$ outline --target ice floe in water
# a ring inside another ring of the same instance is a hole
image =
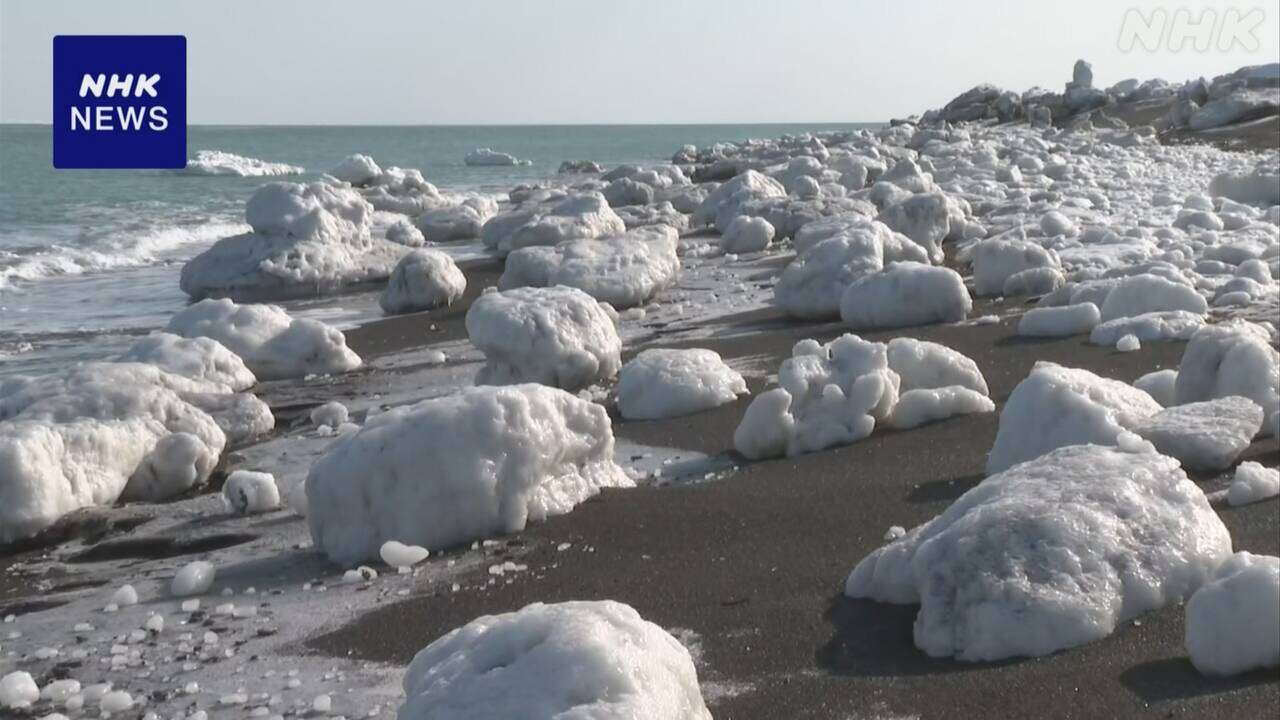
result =
[[[850,573],[844,589],[847,596],[896,603],[920,603],[914,630],[915,644],[930,655],[988,662],[1015,656],[1039,656],[1104,638],[1125,620],[1184,599],[1207,582],[1232,550],[1229,534],[1199,488],[1186,477],[1176,461],[1148,450],[1135,452],[1092,445],[1064,447],[990,477],[958,499],[940,515],[871,553]]]
[[[189,160],[183,172],[194,175],[221,175],[241,177],[255,177],[297,175],[305,172],[305,168],[284,163],[270,162],[219,150],[201,150],[196,153],[195,157]]]

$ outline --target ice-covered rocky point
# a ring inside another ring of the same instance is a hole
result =
[[[305,483],[309,524],[316,547],[336,562],[349,565],[378,557],[380,548],[388,539],[438,549],[523,529],[527,522],[565,513],[605,487],[628,487],[634,483],[614,461],[612,425],[603,407],[541,384],[497,387],[477,387],[380,414],[367,421],[359,432],[340,438],[312,467]]]
[[[404,676],[405,701],[397,716],[402,720],[446,720],[456,718],[573,718],[583,720],[607,720],[617,718],[643,718],[657,720],[710,720],[690,653],[676,638],[623,603],[606,601],[530,605],[514,612],[478,618],[433,642],[416,655]]]

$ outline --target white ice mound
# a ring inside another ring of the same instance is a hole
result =
[[[1002,295],[1008,279],[1023,271],[1039,268],[1060,268],[1060,262],[1056,253],[1041,246],[1027,241],[1008,238],[994,238],[981,241],[971,248],[970,254],[974,275],[975,293],[979,296]]]
[[[176,495],[207,479],[232,434],[238,437],[271,429],[271,414],[257,398],[233,395],[226,386],[192,380],[141,363],[92,363],[76,366],[61,374],[36,377],[17,376],[0,382],[0,544],[39,533],[66,514],[84,507],[110,505],[120,498],[160,500]],[[235,413],[237,398],[252,399],[250,428],[239,427]]]
[[[269,380],[317,374],[342,373],[361,367],[361,359],[346,346],[345,338],[340,331],[316,320],[293,318],[280,306],[261,304],[237,304],[226,298],[202,300],[174,315],[167,326],[168,332],[189,338],[206,337],[214,339],[239,356],[260,380]]]
[[[485,223],[480,236],[486,247],[493,249],[504,255],[519,248],[535,246],[552,246],[569,240],[590,240],[622,234],[626,231],[625,223],[599,192],[587,192],[564,199],[548,209],[538,206],[517,208],[495,216]]]
[[[1193,335],[1183,354],[1175,385],[1175,400],[1180,404],[1237,395],[1248,398],[1260,406],[1268,418],[1280,408],[1280,353],[1269,344],[1270,335],[1262,326],[1244,321],[1231,321],[1204,327]],[[1264,425],[1264,432],[1272,431]]]
[[[391,275],[387,286],[379,298],[379,304],[386,313],[393,314],[415,312],[450,305],[462,296],[466,288],[466,278],[450,256],[443,252],[419,249],[406,254],[396,265]]]
[[[1186,404],[1167,408],[1144,420],[1134,427],[1133,431],[1152,443],[1159,452],[1179,460],[1186,469],[1203,471],[1220,470],[1229,466],[1249,446],[1261,427],[1264,418],[1261,408],[1250,400],[1235,395],[1214,400]]]
[[[988,457],[987,472],[993,474],[1061,447],[1084,444],[1115,445],[1119,434],[1131,430],[1163,408],[1145,392],[1119,381],[1100,377],[1086,370],[1069,368],[1042,361],[1037,363],[1031,373],[1015,387],[1002,410],[996,439]]]
[[[613,378],[621,367],[621,342],[613,321],[598,302],[580,290],[561,286],[544,288],[521,288],[481,295],[471,306],[466,316],[466,326],[471,342],[485,354],[487,362],[478,375],[477,382],[483,384],[507,384],[534,382],[574,390]]]
[[[870,554],[848,575],[845,595],[895,603],[921,603],[914,629],[915,644],[931,656],[990,661],[1017,656],[1039,656],[1106,637],[1125,620],[1186,598],[1210,578],[1218,565],[1232,553],[1229,533],[1199,488],[1187,478],[1175,460],[1150,452],[1127,452],[1114,448],[1087,445],[1064,448],[992,476],[957,499],[945,512]]]
[[[281,299],[334,292],[348,286],[386,279],[405,248],[370,234],[372,207],[357,191],[320,182],[301,184],[277,182],[264,185],[247,201],[245,213],[253,232],[222,239],[184,265],[180,279],[181,290],[196,299],[223,295],[237,299]]]
[[[1092,301],[1062,306],[1037,307],[1028,311],[1020,318],[1017,330],[1017,335],[1029,337],[1065,337],[1089,332],[1099,324],[1101,315],[1098,308]]]
[[[28,708],[40,699],[40,689],[30,674],[24,671],[14,671],[3,676],[0,680],[0,708],[16,710]]]
[[[432,643],[417,654],[404,675],[405,701],[398,713],[399,720],[506,720],[510,718],[555,718],[567,720],[711,720],[711,715],[703,702],[691,654],[678,640],[625,604],[607,600],[593,602],[535,603],[515,612],[478,618]]]
[[[228,507],[238,514],[253,514],[269,512],[280,508],[281,501],[279,490],[274,476],[270,473],[241,470],[236,470],[228,476],[223,488],[223,498]]]
[[[959,415],[993,412],[995,408],[993,401],[985,395],[969,388],[956,385],[933,388],[920,388],[903,391],[894,408],[889,424],[896,429],[905,430]]]
[[[731,221],[720,241],[721,250],[726,253],[732,253],[743,254],[762,251],[769,248],[775,235],[775,229],[765,218],[740,216]]]
[[[1090,333],[1090,343],[1103,346],[1115,346],[1121,338],[1131,334],[1141,342],[1173,340],[1187,340],[1205,324],[1204,316],[1196,313],[1181,310],[1149,312],[1129,317],[1120,317],[1098,324]]]
[[[621,235],[594,240],[569,241],[553,247],[524,247],[510,254],[498,287],[504,289],[528,286],[541,287],[560,285],[579,289],[599,301],[608,303],[618,309],[634,307],[650,300],[659,292],[676,284],[680,276],[680,262],[677,255],[678,233],[673,227],[663,225],[637,227]]]
[[[976,363],[972,359],[953,349],[937,343],[909,338],[895,338],[887,344],[887,360],[889,368],[900,376],[900,388],[904,392],[916,389],[933,389],[951,386],[960,386],[974,391],[983,396],[989,395],[987,383]]]
[[[140,339],[118,359],[122,362],[135,362],[151,364],[169,372],[195,380],[224,385],[235,391],[246,390],[257,382],[255,375],[250,371],[241,358],[215,339],[203,337],[185,338],[168,332],[157,332]]]
[[[782,272],[775,287],[775,303],[793,317],[812,319],[834,318],[839,315],[840,300],[846,289],[855,281],[865,276],[880,272],[888,264],[905,260],[927,263],[928,257],[923,248],[878,222],[853,213],[807,223],[796,233],[795,244],[798,255]]]
[[[1221,564],[1212,580],[1195,592],[1186,606],[1185,644],[1192,663],[1202,674],[1219,676],[1232,675],[1260,668],[1270,668],[1280,665],[1280,568],[1280,557],[1238,552]]]
[[[914,262],[897,262],[882,271],[856,279],[844,292],[840,301],[841,319],[855,329],[895,328],[964,320],[972,307],[972,301],[960,275],[953,270]]]
[[[1197,315],[1203,315],[1208,312],[1208,302],[1193,287],[1152,274],[1140,274],[1124,278],[1110,291],[1100,309],[1104,322],[1120,318],[1132,317],[1154,312],[1183,311]]]
[[[189,160],[183,172],[194,175],[250,177],[280,176],[301,174],[305,172],[305,168],[284,163],[276,163],[217,150],[202,150],[197,152],[195,158]]]
[[[419,215],[415,221],[416,225],[426,242],[437,243],[480,237],[484,224],[497,213],[497,203],[486,197],[475,196],[466,199],[456,205],[430,210]]]
[[[306,481],[308,520],[315,545],[337,563],[350,564],[378,557],[380,547],[389,540],[436,549],[524,529],[527,522],[565,513],[606,486],[627,487],[634,484],[613,461],[614,441],[610,421],[603,407],[554,388],[531,384],[506,387],[478,387],[378,414],[358,432],[338,439],[312,467]]]
[[[331,177],[358,187],[367,185],[383,173],[381,168],[371,156],[360,154],[354,154],[347,157],[328,172]]]
[[[1237,468],[1228,490],[1227,500],[1230,505],[1237,506],[1266,500],[1280,495],[1280,469],[1266,467],[1257,462],[1242,462]]]
[[[493,166],[513,166],[525,164],[530,164],[529,161],[523,161],[510,154],[496,151],[486,147],[473,149],[464,156],[464,165],[476,167]]]
[[[795,346],[792,357],[783,362],[778,373],[780,387],[758,395],[748,408],[734,435],[735,449],[747,458],[759,459],[784,455],[796,455],[854,442],[870,435],[877,422],[890,416],[898,398],[900,377],[889,367],[886,344],[865,341],[855,335],[846,334],[824,345],[806,339]]]
[[[1177,371],[1172,369],[1165,369],[1145,374],[1133,382],[1134,387],[1147,393],[1161,405],[1165,407],[1172,407],[1175,403],[1175,387],[1177,375]]]
[[[725,364],[717,352],[705,349],[650,349],[642,352],[622,367],[617,388],[618,406],[623,417],[629,419],[658,419],[690,414],[709,409],[731,402],[747,392],[746,382],[740,374]]]
[[[946,195],[939,192],[913,194],[904,200],[888,207],[877,216],[877,220],[883,223],[893,230],[901,233],[920,246],[928,255],[931,262],[940,264],[944,258],[941,241],[950,233],[950,204]]]
[[[782,184],[772,178],[753,170],[747,170],[720,185],[706,197],[693,214],[692,222],[696,225],[713,225],[722,233],[726,232],[733,220],[743,214],[741,207],[751,201],[772,198],[784,198],[788,195]]]

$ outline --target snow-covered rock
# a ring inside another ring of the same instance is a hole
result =
[[[747,458],[758,459],[783,455],[796,455],[854,442],[871,434],[877,421],[889,418],[898,398],[900,377],[889,368],[886,344],[865,341],[855,335],[846,334],[824,345],[806,339],[795,346],[792,357],[783,362],[778,373],[780,387],[765,392],[753,399],[734,435],[735,449]]]
[[[621,343],[614,322],[594,299],[577,289],[560,286],[543,288],[520,288],[481,295],[473,304],[466,315],[466,326],[471,342],[485,354],[487,362],[476,379],[480,384],[510,384],[533,381],[574,391],[613,378],[621,367]]]
[[[1230,505],[1235,506],[1266,500],[1280,495],[1280,469],[1266,467],[1257,462],[1242,462],[1237,468],[1228,489],[1227,500]]]
[[[990,661],[1019,656],[1040,656],[1107,637],[1121,623],[1143,613],[1184,599],[1203,585],[1232,550],[1229,533],[1200,490],[1171,459],[1149,451],[1133,452],[1093,445],[1066,447],[992,476],[957,499],[944,513],[871,553],[848,575],[845,595],[887,602],[921,604],[914,628],[915,644],[931,656]]]
[[[241,358],[249,369],[262,381],[316,374],[341,373],[356,369],[362,364],[361,359],[347,347],[344,335],[337,329],[315,320],[293,318],[280,306],[261,304],[238,304],[226,298],[202,300],[174,315],[166,327],[168,332],[187,338],[207,337],[217,341]]]
[[[1097,306],[1090,302],[1084,302],[1071,305],[1039,307],[1029,310],[1020,318],[1017,328],[1017,335],[1031,337],[1065,337],[1089,332],[1099,324],[1101,315]]]
[[[953,270],[914,262],[897,262],[880,272],[864,276],[851,283],[845,290],[840,301],[841,319],[855,329],[874,328],[894,328],[964,320],[972,307],[972,301],[960,275]]]
[[[281,497],[274,477],[271,473],[237,470],[228,475],[223,488],[224,501],[230,509],[239,514],[255,514],[273,511],[280,507]]]
[[[1260,406],[1268,418],[1280,408],[1280,353],[1269,344],[1270,334],[1261,326],[1243,320],[1205,326],[1193,335],[1182,356],[1175,386],[1175,397],[1177,405],[1237,395],[1248,398]],[[1264,432],[1271,431],[1264,423]]]
[[[595,240],[570,241],[551,248],[529,247],[517,250],[507,257],[507,265],[497,287],[504,290],[524,286],[539,287],[559,285],[579,289],[599,301],[608,303],[619,310],[644,304],[660,292],[678,282],[680,275],[680,262],[677,254],[678,232],[663,224],[636,228],[621,235]]]
[[[1280,558],[1239,551],[1220,565],[1211,581],[1196,591],[1186,605],[1185,644],[1192,663],[1202,674],[1218,676],[1233,675],[1260,668],[1280,666],[1280,612]]]
[[[406,254],[397,264],[392,272],[387,286],[379,298],[379,304],[386,313],[396,314],[422,311],[450,305],[462,296],[466,288],[466,278],[450,256],[440,251],[419,249]]]
[[[721,239],[720,246],[725,253],[743,254],[762,251],[769,248],[775,235],[775,228],[764,218],[757,217],[739,216],[730,222]]]
[[[526,523],[566,512],[604,487],[627,487],[633,483],[613,461],[613,434],[607,413],[601,406],[540,384],[504,387],[477,387],[375,415],[357,432],[338,439],[312,467],[305,484],[310,528],[316,547],[338,563],[349,564],[378,557],[380,547],[389,539],[435,549],[523,529]]]
[[[349,286],[386,279],[405,248],[370,234],[372,207],[357,191],[320,182],[301,184],[277,182],[264,185],[249,199],[244,212],[253,232],[222,239],[186,263],[181,271],[180,286],[193,299],[224,296],[239,300],[281,299],[331,293]]]
[[[1100,377],[1086,370],[1070,368],[1043,361],[1037,363],[1031,373],[1015,387],[1002,410],[996,438],[988,457],[987,474],[997,473],[1019,463],[1034,459],[1057,448],[1082,444],[1115,445],[1120,434],[1129,431],[1162,410],[1161,406],[1147,394],[1123,382]]]
[[[619,720],[623,718],[654,720],[711,720],[698,685],[695,666],[688,650],[662,628],[641,618],[632,607],[609,601],[534,604],[515,612],[478,618],[433,642],[417,654],[404,675],[405,701],[398,713],[400,720],[504,719],[517,717],[586,720]]]
[[[243,391],[254,385],[258,380],[241,358],[218,341],[208,337],[186,338],[168,332],[157,332],[138,340],[118,359],[122,362],[134,362],[151,364],[169,372],[195,380],[224,385],[235,391]]]
[[[1246,398],[1232,396],[1213,400],[1179,405],[1165,409],[1143,420],[1133,428],[1134,432],[1151,442],[1159,452],[1179,460],[1185,468],[1192,470],[1220,470],[1229,466],[1251,443],[1261,426],[1264,418],[1261,408]]]
[[[725,404],[748,392],[746,383],[741,374],[726,365],[715,351],[703,349],[650,349],[642,352],[622,367],[617,387],[618,407],[623,417],[629,419],[658,419],[690,414]]]
[[[251,177],[294,175],[305,173],[305,168],[284,163],[276,163],[217,150],[199,150],[193,159],[189,159],[183,172],[187,174],[201,175]]]

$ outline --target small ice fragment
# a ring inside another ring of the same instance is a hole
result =
[[[1140,349],[1140,342],[1136,335],[1132,334],[1127,334],[1119,339],[1116,344],[1116,349],[1121,352],[1131,352]]]
[[[416,564],[429,557],[430,552],[421,546],[409,545],[393,540],[389,540],[382,545],[379,552],[381,559],[390,567],[408,567]]]
[[[101,711],[105,713],[111,713],[122,712],[129,709],[133,706],[133,700],[130,694],[124,691],[111,691],[104,694],[100,700],[99,705]]]
[[[313,701],[312,706],[312,710],[317,713],[329,713],[331,709],[331,699],[329,695],[326,694],[317,696]]]
[[[138,604],[138,595],[133,586],[129,584],[125,584],[115,591],[111,599],[111,603],[119,607],[124,607]]]
[[[216,572],[214,566],[206,561],[194,561],[181,568],[173,579],[170,588],[171,594],[178,597],[186,597],[206,593],[212,586]]]
[[[199,609],[200,605],[200,599],[191,599],[183,602],[180,607],[183,612],[193,612]]]
[[[447,361],[447,357],[445,353],[439,350],[429,350],[424,353],[423,358],[425,363],[431,365],[436,365],[445,363]]]
[[[0,678],[0,708],[18,709],[28,707],[38,701],[40,697],[40,691],[31,675],[24,671],[15,671]]]
[[[144,624],[145,629],[153,633],[159,633],[163,630],[164,624],[164,617],[158,614],[153,614],[148,618]]]

